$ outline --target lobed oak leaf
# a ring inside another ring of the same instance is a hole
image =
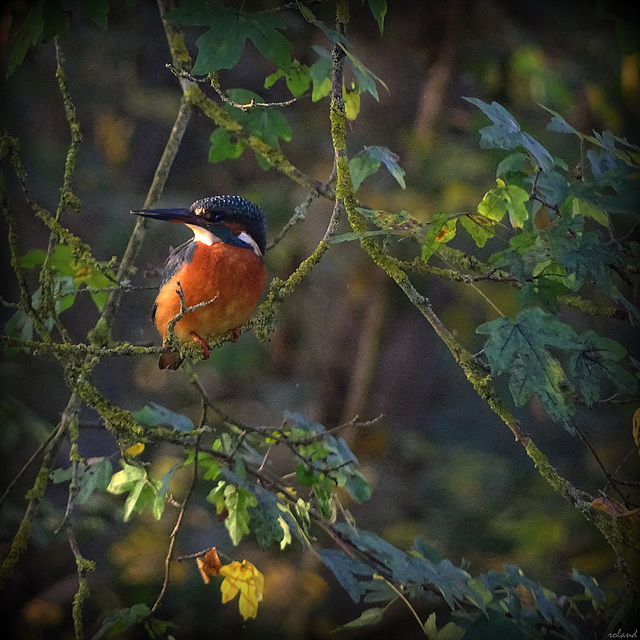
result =
[[[196,563],[205,584],[208,584],[211,576],[218,576],[220,567],[222,566],[217,553],[216,547],[213,547],[208,550],[204,556],[196,558]]]

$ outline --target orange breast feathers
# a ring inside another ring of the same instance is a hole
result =
[[[206,339],[239,327],[245,323],[257,304],[265,285],[266,273],[262,259],[251,250],[219,242],[209,246],[198,242],[189,262],[185,263],[163,286],[156,299],[155,324],[163,339],[167,339],[167,325],[180,311],[179,282],[185,294],[185,303],[187,308],[212,300],[211,303],[187,313],[176,323],[174,331],[180,342],[187,343],[193,340],[192,331]]]

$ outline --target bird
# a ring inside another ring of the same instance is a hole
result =
[[[205,360],[210,354],[209,340],[231,331],[235,342],[239,336],[239,329],[247,320],[258,304],[266,282],[264,255],[266,247],[266,222],[264,213],[258,205],[237,195],[218,195],[197,200],[188,208],[131,210],[131,213],[149,218],[186,224],[195,236],[171,251],[165,265],[159,290],[151,314],[152,319],[163,340],[165,350],[161,353],[158,364],[160,369],[177,370],[183,362],[183,355],[169,345],[168,327],[172,320],[183,313],[175,323],[173,332],[181,344],[187,344],[194,341],[201,345]]]

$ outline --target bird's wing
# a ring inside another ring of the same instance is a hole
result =
[[[172,250],[165,264],[162,276],[162,280],[160,285],[160,289],[178,272],[182,265],[190,261],[195,250],[196,246],[196,241],[192,238]],[[157,307],[155,303],[151,311],[151,320],[154,321]]]
[[[196,241],[192,238],[172,250],[165,264],[161,283],[160,288],[173,277],[185,263],[190,262],[196,247]]]

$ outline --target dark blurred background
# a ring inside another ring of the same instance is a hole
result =
[[[264,344],[248,333],[196,366],[207,391],[232,415],[251,424],[278,424],[287,408],[331,427],[355,416],[386,419],[368,430],[344,433],[375,492],[365,505],[347,504],[360,525],[407,549],[419,534],[455,563],[467,562],[473,575],[514,562],[534,579],[559,590],[569,588],[565,574],[572,566],[598,577],[603,584],[620,585],[613,556],[596,530],[544,483],[512,435],[478,398],[428,324],[353,242],[336,244],[284,305],[275,333]],[[383,38],[365,3],[354,6],[349,36],[360,59],[387,84],[378,101],[365,94],[360,114],[349,130],[350,155],[369,144],[389,147],[407,173],[405,191],[383,170],[365,182],[358,196],[368,205],[390,211],[407,210],[422,221],[439,212],[471,211],[494,184],[496,165],[506,153],[479,150],[477,130],[488,123],[462,96],[498,101],[515,115],[524,129],[571,163],[579,158],[577,139],[552,134],[545,129],[549,116],[537,103],[556,109],[581,132],[607,129],[638,143],[640,104],[640,54],[622,51],[614,20],[596,2],[509,2],[502,0],[452,0],[448,2],[390,3]],[[83,138],[73,190],[82,200],[82,212],[65,215],[63,222],[92,246],[97,259],[121,256],[135,221],[128,211],[142,205],[177,111],[181,93],[176,79],[164,66],[171,60],[156,4],[142,0],[133,8],[113,1],[107,31],[100,30],[79,7],[73,7],[73,30],[60,41]],[[215,544],[231,559],[250,558],[267,578],[258,620],[242,626],[235,604],[221,607],[218,587],[205,586],[191,562],[177,565],[160,618],[175,620],[188,637],[324,637],[330,629],[359,613],[312,553],[295,543],[287,552],[263,551],[249,540],[234,550],[205,496],[211,487],[200,487],[178,541],[178,553],[194,553]],[[78,517],[80,548],[99,565],[89,577],[93,596],[85,614],[90,634],[105,611],[141,602],[153,603],[161,583],[167,538],[175,522],[171,509],[159,523],[146,512],[123,525],[118,497],[97,494]],[[31,48],[22,66],[2,85],[1,122],[18,139],[34,201],[55,211],[70,136],[56,82],[53,43]],[[71,638],[69,611],[78,580],[65,537],[53,534],[65,507],[65,486],[56,486],[42,504],[31,547],[19,567],[4,603],[12,614],[14,637]],[[212,122],[195,112],[159,205],[180,207],[209,194],[239,194],[259,204],[267,213],[269,237],[276,235],[308,194],[281,174],[260,169],[249,150],[238,160],[211,165],[207,159]],[[4,488],[59,418],[69,396],[55,358],[20,355],[0,362],[2,475]],[[158,371],[155,356],[104,360],[94,372],[100,391],[126,409],[135,410],[153,401],[198,420],[200,397],[182,375]],[[323,181],[329,178],[333,160],[326,99],[315,104],[308,96],[285,110],[294,138],[281,147],[297,168]],[[604,483],[594,459],[534,403],[516,413],[561,474],[594,495]],[[496,314],[477,291],[458,283],[415,276],[414,285],[432,300],[436,312],[472,353],[483,347],[474,327]],[[630,406],[579,411],[578,420],[606,463],[614,469],[632,445]],[[323,236],[332,203],[316,200],[307,217],[265,258],[270,276],[286,278]],[[151,223],[133,284],[154,286],[169,250],[189,237],[186,228]],[[125,293],[114,331],[115,338],[142,344],[160,343],[148,318],[155,291]],[[281,81],[266,92],[262,82],[275,69],[248,44],[237,68],[219,74],[224,88],[245,87],[271,101],[290,97]],[[47,232],[26,207],[14,175],[4,167],[11,206],[19,220],[21,252],[46,247]],[[82,411],[81,454],[88,457],[109,455],[117,468],[116,447],[91,410]],[[317,59],[310,44],[331,45],[294,10],[285,15],[297,58],[309,65]],[[1,531],[3,549],[15,533],[33,477],[28,473],[3,509]],[[63,315],[75,340],[83,340],[99,315],[87,294]],[[635,348],[627,326],[565,311],[564,317],[582,329],[592,328]],[[175,448],[156,446],[143,453],[158,473],[181,458]],[[507,314],[517,309],[514,289],[485,285],[483,289]],[[2,259],[2,298],[18,300],[5,244]],[[4,5],[3,21],[12,16],[12,30],[24,20],[29,3],[15,0]],[[394,624],[414,624],[408,612],[396,603],[387,614]],[[181,498],[189,477],[178,476],[173,492]],[[316,6],[316,14],[332,24],[331,7]],[[192,53],[202,30],[188,32]],[[12,40],[3,49],[3,78]],[[406,257],[414,257],[417,248],[406,240]],[[293,470],[295,463],[283,456],[282,469]],[[462,236],[454,246],[473,250]],[[0,306],[3,324],[13,311]],[[247,10],[272,4],[248,2]]]

